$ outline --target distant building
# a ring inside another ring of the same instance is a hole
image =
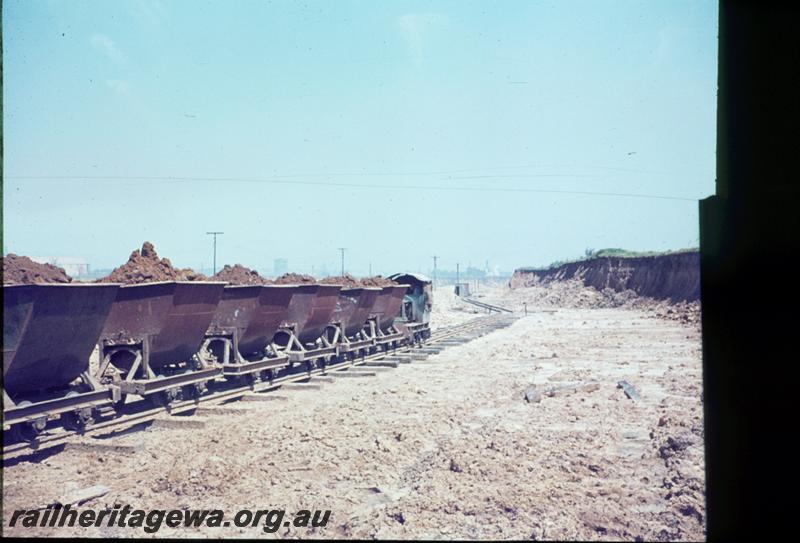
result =
[[[274,276],[279,276],[287,273],[288,269],[288,261],[283,258],[278,258],[274,260],[273,268]]]
[[[47,256],[30,257],[33,261],[44,264],[50,264],[64,269],[67,274],[72,277],[80,277],[90,275],[89,264],[87,260],[79,257],[57,256],[59,257]]]

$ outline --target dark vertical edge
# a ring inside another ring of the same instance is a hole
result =
[[[742,539],[768,540],[787,533],[793,517],[793,480],[797,462],[795,439],[796,385],[795,380],[798,294],[793,261],[799,252],[800,200],[796,183],[800,142],[800,80],[796,74],[800,51],[800,36],[796,29],[798,3],[721,0],[719,12],[719,39],[717,129],[717,194],[699,202],[700,228],[703,369],[708,539],[712,541]]]

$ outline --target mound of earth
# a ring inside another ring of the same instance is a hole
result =
[[[234,266],[226,265],[216,274],[210,280],[225,281],[235,285],[259,285],[270,284],[273,282],[265,278],[261,277],[257,271],[248,268],[239,264],[235,264]]]
[[[128,284],[135,284],[164,281],[204,281],[209,279],[205,276],[189,268],[182,269],[173,267],[169,259],[165,258],[159,258],[152,243],[146,241],[140,250],[134,250],[125,264],[116,268],[107,276],[95,282],[110,282]]]
[[[317,283],[316,279],[310,275],[302,274],[290,273],[286,273],[274,280],[274,284],[313,284]]]
[[[347,288],[352,288],[362,286],[359,280],[347,273],[342,276],[333,276],[327,277],[319,281],[324,284],[341,285]]]
[[[390,279],[377,275],[372,277],[362,278],[360,281],[361,285],[367,287],[379,287],[392,286],[398,284],[394,281]]]
[[[70,283],[73,279],[67,275],[64,269],[50,264],[44,264],[36,262],[27,257],[11,253],[2,258],[3,280],[4,284],[64,283]]]

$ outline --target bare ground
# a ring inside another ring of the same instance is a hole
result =
[[[144,443],[144,451],[126,457],[108,453],[65,451],[36,464],[26,463],[4,468],[3,511],[6,535],[41,535],[113,537],[146,535],[141,529],[119,528],[32,529],[7,527],[13,509],[44,506],[71,486],[107,485],[111,493],[84,505],[98,510],[118,503],[140,508],[224,509],[229,516],[242,508],[332,509],[329,525],[319,530],[286,527],[273,536],[329,538],[592,539],[700,540],[705,538],[700,336],[696,326],[654,319],[647,313],[629,309],[575,309],[533,313],[505,329],[421,361],[367,378],[338,379],[317,391],[281,391],[287,401],[236,404],[244,413],[207,416],[204,430],[150,430],[118,438],[117,442]],[[258,528],[162,528],[159,537],[269,537]],[[622,379],[635,387],[642,399],[633,402],[616,385]],[[530,387],[541,393],[539,401],[527,402],[522,398]]]

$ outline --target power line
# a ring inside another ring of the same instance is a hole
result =
[[[518,170],[542,168],[558,169],[563,168],[575,168],[605,170],[632,173],[642,173],[656,175],[684,175],[673,172],[663,172],[637,168],[587,164],[529,164],[527,165],[497,166],[474,168],[465,168],[449,170],[412,171],[392,172],[367,172],[363,171],[357,172],[301,172],[269,175],[269,178],[292,178],[315,177],[371,177],[390,176],[401,177],[405,176],[446,175],[504,170]],[[531,174],[535,176],[545,177],[567,175],[569,174]],[[597,174],[582,174],[592,176]]]
[[[697,202],[697,198],[690,198],[661,195],[632,193],[546,189],[495,187],[481,187],[414,185],[395,185],[330,182],[298,181],[288,181],[271,178],[200,177],[166,176],[7,176],[7,179],[49,180],[126,181],[219,182],[226,182],[268,184],[303,185],[337,188],[383,189],[425,191],[430,190],[465,192],[492,192],[557,194],[640,198]]]

